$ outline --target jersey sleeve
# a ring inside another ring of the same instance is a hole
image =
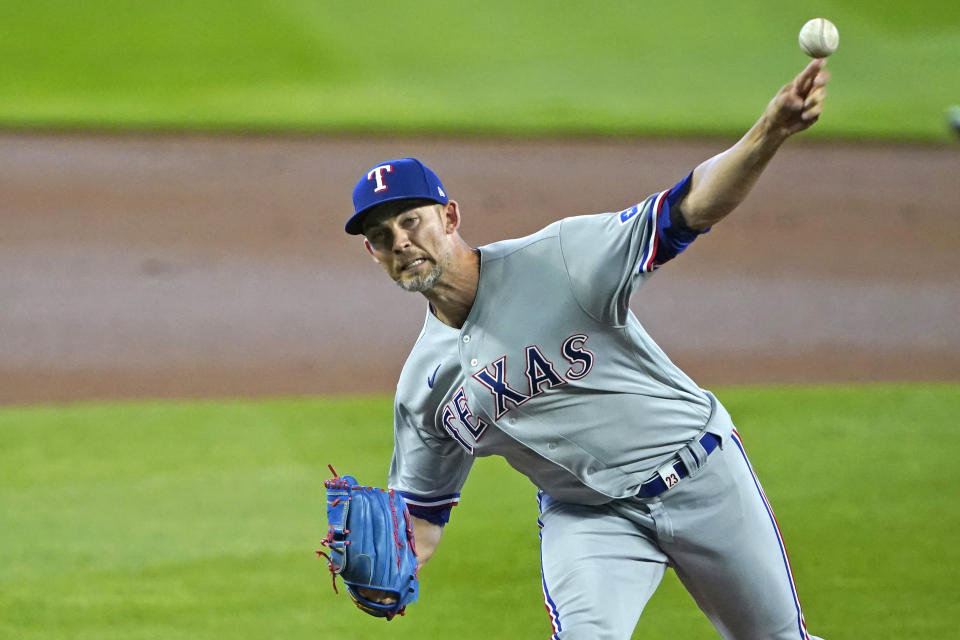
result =
[[[389,487],[402,495],[411,515],[442,526],[448,522],[452,507],[458,504],[461,490],[466,480],[475,458],[448,436],[412,422],[401,406],[395,407],[395,441],[389,476]]]
[[[656,269],[682,252],[699,234],[684,225],[680,216],[671,216],[671,208],[676,207],[689,190],[692,172],[670,189],[649,196],[646,200],[620,212],[582,216],[565,219],[560,227],[560,240],[563,259],[576,297],[582,308],[594,318],[620,325],[625,322],[631,295]]]

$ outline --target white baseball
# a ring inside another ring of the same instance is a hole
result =
[[[804,53],[813,58],[824,58],[832,54],[837,49],[839,41],[839,34],[835,25],[830,21],[824,18],[815,18],[805,23],[799,33],[799,44]]]

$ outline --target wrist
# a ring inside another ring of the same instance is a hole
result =
[[[777,151],[790,134],[765,113],[764,113],[755,125],[748,133],[747,136],[755,147],[772,154]]]

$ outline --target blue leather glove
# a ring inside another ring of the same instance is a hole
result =
[[[371,615],[391,620],[394,616],[404,614],[406,606],[418,598],[417,560],[412,524],[404,500],[392,490],[362,486],[351,476],[338,476],[331,466],[334,477],[326,481],[328,534],[320,543],[329,549],[329,555],[321,551],[316,552],[326,558],[336,592],[336,575],[340,576],[357,607]]]

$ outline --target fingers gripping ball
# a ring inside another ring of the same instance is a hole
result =
[[[824,58],[835,52],[839,43],[839,34],[837,28],[830,20],[823,18],[815,18],[805,23],[799,32],[799,44],[804,53],[813,58]]]
[[[415,602],[418,596],[417,561],[412,523],[403,498],[393,491],[359,485],[353,476],[339,477],[331,466],[334,477],[326,481],[328,533],[321,543],[330,552],[317,551],[318,555],[326,557],[336,593],[336,576],[340,575],[354,603],[365,613],[390,620],[397,615],[403,615],[408,604]]]

